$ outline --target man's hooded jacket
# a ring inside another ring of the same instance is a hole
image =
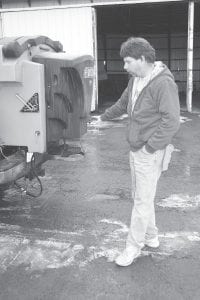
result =
[[[127,139],[130,145],[132,151],[136,151],[145,146],[148,151],[152,153],[158,150],[163,149],[168,145],[180,126],[180,106],[177,86],[175,82],[172,74],[166,66],[160,62],[156,62],[155,67],[156,71],[153,76],[142,90],[139,95],[132,110],[132,91],[135,78],[131,77],[127,86],[120,98],[116,103],[105,111],[106,112],[100,116],[102,121],[113,119],[125,113],[128,113],[129,121],[127,129]]]

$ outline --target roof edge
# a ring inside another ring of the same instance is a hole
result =
[[[140,4],[151,3],[153,3],[180,2],[185,2],[185,0],[123,0],[117,1],[117,2],[113,0],[113,1],[106,2],[106,0],[103,1],[105,2],[100,2],[97,0],[95,1],[97,2],[82,4],[76,4],[62,5],[48,6],[44,6],[20,8],[14,8],[4,9],[0,9],[0,13],[12,12],[29,11],[47,10],[60,9],[78,8],[87,7],[110,6],[115,5]]]

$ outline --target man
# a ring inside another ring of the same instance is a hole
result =
[[[130,147],[130,164],[132,180],[132,195],[134,199],[134,204],[132,212],[131,222],[125,249],[115,260],[116,264],[120,266],[128,266],[141,254],[141,250],[145,245],[155,248],[159,246],[158,233],[155,220],[155,215],[154,200],[156,192],[157,183],[163,169],[163,163],[169,155],[168,151],[170,142],[177,131],[179,127],[180,119],[180,107],[177,87],[174,80],[173,76],[167,67],[161,62],[155,62],[155,49],[150,45],[148,41],[142,38],[131,37],[121,45],[120,55],[124,61],[124,68],[131,76],[128,85],[118,101],[101,115],[100,120],[105,121],[118,117],[128,111],[129,122],[127,130],[127,137]]]

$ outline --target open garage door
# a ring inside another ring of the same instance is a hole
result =
[[[153,45],[156,50],[157,56],[157,60],[161,60],[169,67],[173,74],[176,82],[179,88],[180,97],[183,102],[186,102],[187,77],[187,50],[188,28],[188,2],[161,2],[159,3],[152,3],[117,5],[97,7],[97,27],[98,49],[99,90],[99,103],[103,104],[117,101],[128,82],[128,75],[123,69],[123,62],[119,54],[121,43],[131,36],[140,36],[145,38]],[[193,96],[197,98],[200,93],[200,31],[200,23],[198,15],[199,4],[195,11],[194,38],[194,59],[193,82]]]

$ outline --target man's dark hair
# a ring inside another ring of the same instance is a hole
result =
[[[123,43],[122,43],[120,51],[120,56],[123,58],[127,57],[131,57],[136,59],[140,59],[142,55],[143,57],[144,55],[145,60],[150,63],[154,63],[155,61],[155,50],[148,41],[143,38],[137,37],[131,37],[128,39]]]

